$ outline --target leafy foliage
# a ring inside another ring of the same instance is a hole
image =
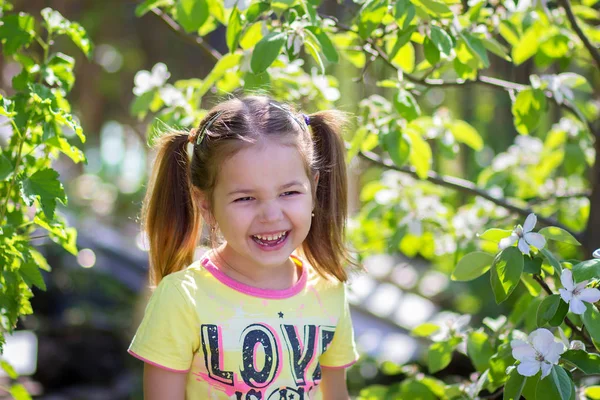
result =
[[[57,210],[57,202],[67,206],[68,201],[58,172],[52,168],[52,162],[62,153],[76,163],[88,163],[83,153],[73,142],[74,136],[83,144],[85,139],[81,126],[71,113],[71,107],[66,98],[74,83],[74,58],[50,48],[56,36],[65,35],[90,58],[92,53],[92,44],[85,31],[78,23],[67,20],[57,11],[47,8],[41,10],[41,20],[25,13],[11,13],[11,3],[1,2],[4,13],[0,19],[0,40],[3,45],[3,54],[20,65],[21,71],[12,80],[14,94],[8,97],[0,95],[0,113],[4,118],[4,124],[12,127],[12,134],[6,146],[0,149],[0,354],[4,343],[4,335],[12,333],[19,317],[33,313],[30,302],[33,286],[47,290],[41,270],[51,271],[43,255],[34,248],[31,235],[37,229],[45,230],[50,238],[72,254],[77,255],[75,230],[67,226],[66,221]],[[30,398],[23,386],[16,384],[10,388],[11,396],[20,399]],[[16,374],[7,362],[2,362],[2,367],[12,379]]]

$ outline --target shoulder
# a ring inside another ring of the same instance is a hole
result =
[[[170,274],[163,278],[155,290],[155,293],[159,293],[162,295],[169,295],[174,296],[178,293],[185,299],[193,302],[201,292],[201,288],[203,283],[203,275],[206,272],[199,259],[184,269]]]
[[[318,271],[303,258],[302,259],[307,275],[307,284],[306,286],[308,290],[317,292],[323,300],[328,301],[345,302],[346,283],[340,281],[334,277],[325,276],[321,275]]]

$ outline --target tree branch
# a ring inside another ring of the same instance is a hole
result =
[[[564,320],[568,326],[584,340],[587,344],[593,348],[594,346],[592,341],[587,335],[583,329],[579,329],[567,316]],[[554,294],[546,283],[541,276],[533,274],[533,277],[540,285],[549,296]]]
[[[529,86],[497,78],[479,75],[473,80],[458,79],[452,80],[418,78],[411,74],[403,73],[407,80],[413,83],[431,87],[455,87],[471,85],[482,85],[506,91],[521,91],[529,88]],[[574,106],[567,102],[558,103],[550,91],[545,91],[545,96],[555,102],[559,107],[569,111],[586,124],[591,135],[595,132],[590,122],[581,116],[581,113],[577,112]],[[375,50],[381,59],[389,66],[397,72],[398,68],[393,64],[385,52],[373,40],[367,39],[367,43]],[[330,19],[334,21],[338,29],[358,35],[356,31],[341,22],[335,17],[324,15],[320,16]],[[564,2],[569,0],[560,0]],[[581,33],[583,36],[582,41],[585,36]]]
[[[220,60],[223,55],[211,46],[206,43],[201,37],[187,34],[177,22],[173,20],[170,16],[166,14],[161,10],[157,8],[153,8],[151,11],[161,19],[177,34],[185,40],[190,43],[199,46],[204,50],[206,54],[210,56],[215,62]]]
[[[523,208],[510,203],[507,199],[495,197],[488,192],[479,188],[473,183],[467,180],[455,177],[441,175],[429,170],[426,180],[441,186],[450,188],[469,195],[479,196],[488,200],[495,204],[521,216],[526,217],[535,211],[529,208]],[[398,167],[390,161],[384,160],[374,153],[366,151],[362,151],[358,153],[360,157],[376,165],[389,169],[391,169],[411,175],[417,179],[419,178],[414,167]],[[581,239],[581,233],[577,233],[552,218],[538,216],[538,221],[545,226],[556,226],[568,232],[580,241]]]
[[[581,40],[589,52],[596,63],[598,68],[600,69],[600,51],[594,47],[587,37],[583,32],[577,22],[572,10],[569,0],[559,0],[558,3],[565,9],[567,17],[573,29]]]

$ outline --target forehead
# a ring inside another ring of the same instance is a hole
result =
[[[309,181],[302,156],[294,145],[266,142],[245,147],[224,161],[220,169],[215,190],[224,195],[234,190],[247,189],[258,191],[276,190],[280,187],[293,181],[299,181],[303,184],[308,184]]]

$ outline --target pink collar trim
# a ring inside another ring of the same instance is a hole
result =
[[[229,287],[239,292],[256,297],[274,299],[280,299],[292,297],[300,292],[305,288],[307,280],[307,272],[303,262],[299,258],[294,255],[290,255],[290,256],[296,265],[301,267],[302,269],[301,275],[298,281],[291,287],[287,289],[263,289],[254,287],[235,280],[223,273],[210,259],[206,254],[201,260],[201,263],[217,280]]]

